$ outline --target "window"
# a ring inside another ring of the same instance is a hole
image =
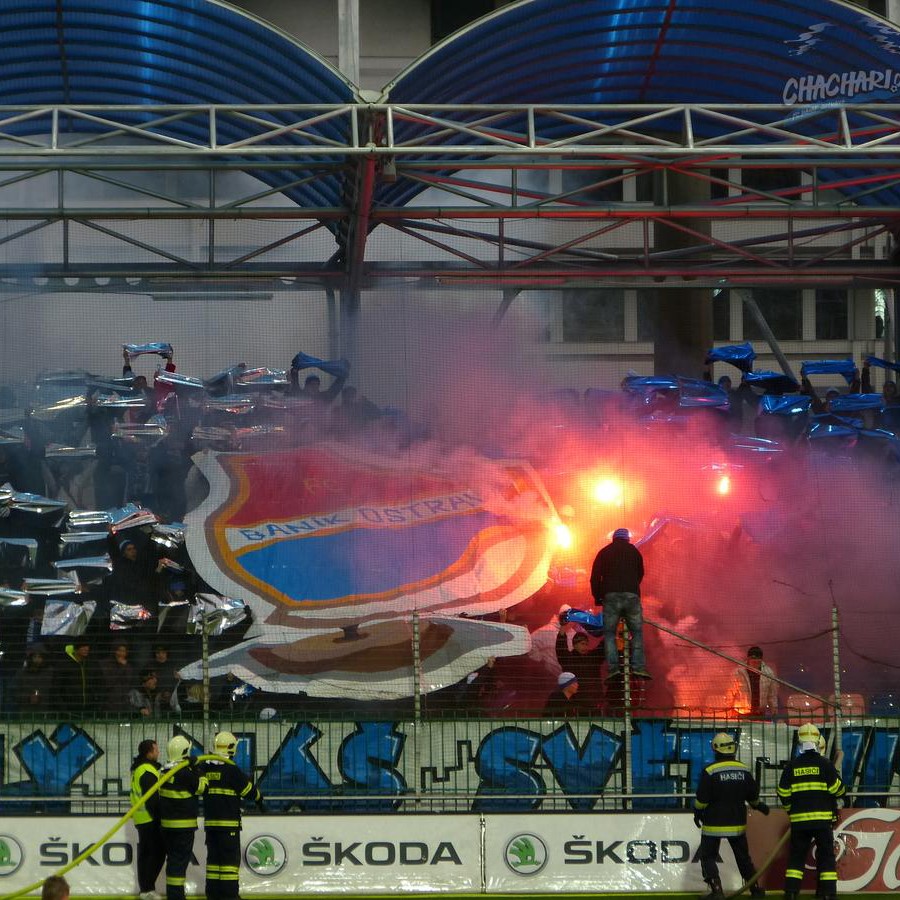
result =
[[[598,169],[563,169],[562,174],[562,193],[569,194],[576,191],[569,200],[585,203],[622,202],[624,196],[623,191],[624,181],[622,180],[600,186],[592,186],[622,176],[624,170],[618,169],[596,168]]]
[[[657,333],[658,313],[658,295],[656,291],[650,290],[638,290],[637,295],[637,341],[642,342],[655,342]]]
[[[620,342],[624,340],[624,290],[573,290],[563,292],[563,342]]]
[[[758,306],[777,340],[800,340],[802,336],[802,302],[800,290],[757,288],[751,291]],[[743,324],[745,340],[765,340],[755,318],[745,304],[743,304]]]
[[[768,193],[773,193],[799,187],[802,179],[801,170],[792,168],[785,168],[744,168],[741,173],[741,182],[746,192],[757,191]]]
[[[730,341],[730,293],[726,290],[717,290],[713,292],[713,339],[716,341]]]
[[[815,316],[816,340],[844,340],[848,338],[848,311],[849,305],[848,296],[846,290],[830,289],[817,289],[815,301]]]

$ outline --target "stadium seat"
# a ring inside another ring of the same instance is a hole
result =
[[[863,694],[842,692],[840,700],[841,708],[841,712],[844,717],[859,717],[866,714],[866,702]],[[833,693],[829,698],[830,702],[835,702],[835,695]]]
[[[806,722],[822,723],[828,719],[826,708],[822,701],[808,695],[800,693],[788,695],[786,702],[787,720],[789,725],[798,726]]]

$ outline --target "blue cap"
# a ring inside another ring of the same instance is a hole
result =
[[[612,536],[614,540],[619,539],[627,541],[630,541],[631,537],[629,530],[626,528],[618,528],[614,531]]]
[[[561,672],[557,679],[557,686],[559,690],[561,690],[578,680],[576,675],[570,672]]]

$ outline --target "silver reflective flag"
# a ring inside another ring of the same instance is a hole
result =
[[[53,444],[49,444],[45,451],[45,457],[49,459],[79,459],[92,458],[96,456],[96,447],[75,447]]]
[[[155,384],[161,384],[175,388],[180,388],[196,390],[204,390],[204,386],[202,380],[196,377],[188,376],[175,372],[160,371],[155,378]]]
[[[144,408],[147,406],[147,398],[139,394],[135,395],[131,394],[103,394],[97,395],[94,399],[94,405],[99,408],[117,409]]]
[[[188,624],[188,633],[201,633],[205,630],[209,636],[220,636],[228,629],[244,621],[247,614],[247,607],[244,601],[215,594],[207,593],[197,593],[196,598],[199,603],[191,608]]]
[[[15,607],[21,607],[28,606],[29,600],[28,594],[24,591],[5,588],[0,588],[0,608]]]
[[[276,387],[284,387],[290,383],[285,370],[274,370],[267,367],[259,367],[245,370],[235,377],[235,387],[241,390],[264,390]]]
[[[66,636],[75,637],[83,634],[96,608],[96,601],[81,602],[68,600],[51,599],[45,602],[41,631],[42,636]]]
[[[168,435],[168,425],[149,421],[146,423],[135,423],[115,422],[113,428],[113,435],[120,438],[137,437],[158,438]]]
[[[113,568],[112,562],[108,553],[101,556],[87,557],[80,557],[55,561],[51,564],[59,572],[63,572],[78,569],[98,569],[112,572]]]
[[[158,523],[153,526],[151,538],[152,541],[166,548],[173,549],[183,545],[185,540],[185,527],[184,523],[170,523],[168,524]]]
[[[113,601],[110,605],[110,630],[127,630],[146,623],[152,620],[152,614],[145,607],[138,605],[132,605]]]
[[[30,595],[49,596],[81,592],[81,585],[76,571],[65,573],[60,579],[25,579],[23,585],[24,591]]]
[[[149,342],[147,343],[127,343],[122,345],[124,350],[131,357],[136,357],[141,355],[152,354],[166,356],[171,356],[174,352],[172,345],[167,342]]]
[[[228,395],[217,398],[209,398],[204,401],[204,409],[223,412],[234,414],[245,414],[251,412],[255,409],[255,402],[250,396]]]
[[[65,509],[68,505],[66,501],[52,499],[37,494],[16,491],[10,484],[6,483],[0,487],[0,503],[9,507],[20,511],[40,514]]]

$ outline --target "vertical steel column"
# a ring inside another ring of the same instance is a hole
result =
[[[832,640],[833,662],[834,696],[835,705],[833,709],[835,734],[833,747],[837,750],[842,748],[841,736],[843,708],[842,708],[840,655],[839,648],[839,615],[837,605],[833,602],[832,611]]]
[[[359,85],[360,77],[359,17],[359,0],[338,0],[338,67],[353,84]]]

